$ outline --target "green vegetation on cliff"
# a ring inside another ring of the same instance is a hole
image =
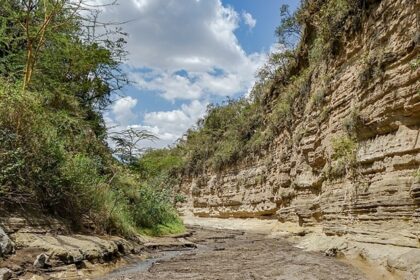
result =
[[[106,141],[107,133],[101,112],[111,101],[111,94],[122,88],[129,81],[119,67],[124,58],[124,34],[118,27],[108,26],[106,34],[96,29],[95,22],[96,11],[75,1],[59,0],[35,1],[28,0],[20,1],[0,0],[0,197],[0,208],[9,211],[20,208],[55,216],[69,222],[75,228],[88,228],[101,232],[117,233],[129,236],[141,231],[158,233],[182,230],[182,225],[173,206],[173,198],[170,190],[156,181],[148,181],[134,171],[131,162],[124,164],[115,159]],[[146,172],[154,173],[149,167]]]
[[[341,43],[343,35],[351,36],[360,30],[363,16],[369,6],[376,1],[352,0],[304,0],[297,11],[291,15],[286,5],[280,8],[281,22],[276,31],[280,47],[279,51],[272,53],[265,66],[261,68],[258,74],[258,79],[249,97],[236,100],[228,100],[222,104],[209,106],[206,117],[198,122],[195,128],[189,130],[172,151],[184,160],[184,174],[191,175],[197,174],[211,170],[220,170],[238,162],[258,156],[265,151],[280,133],[285,132],[292,136],[291,141],[298,142],[305,131],[298,129],[295,121],[306,108],[317,107],[323,109],[319,121],[324,120],[328,115],[328,109],[323,107],[328,84],[331,77],[314,77],[325,85],[325,89],[321,90],[309,97],[315,69],[319,66],[334,59],[342,49]]]

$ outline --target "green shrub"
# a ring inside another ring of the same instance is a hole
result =
[[[416,71],[419,68],[420,64],[420,56],[419,54],[416,58],[410,61],[410,66],[412,71]]]
[[[141,155],[138,161],[134,167],[135,170],[138,171],[142,178],[147,179],[155,177],[163,173],[173,173],[179,170],[183,166],[184,162],[182,155],[180,155],[179,151],[175,149],[165,149],[150,150],[146,151],[143,155]]]
[[[136,198],[136,203],[132,204],[133,217],[135,224],[141,228],[157,229],[159,225],[171,224],[176,223],[180,221],[170,199],[171,195],[170,196],[169,190],[165,189],[157,190],[152,187],[148,185],[140,187],[138,194]]]
[[[249,99],[229,100],[221,104],[209,106],[206,117],[199,121],[194,129],[189,130],[185,136],[175,148],[184,161],[183,172],[189,175],[196,175],[205,172],[210,169],[221,170],[249,156],[257,155],[269,146],[271,141],[283,130],[294,130],[293,117],[302,113],[301,111],[312,106],[320,107],[324,105],[326,92],[322,89],[309,98],[312,85],[312,73],[323,62],[337,55],[341,50],[341,39],[344,34],[360,31],[360,19],[364,8],[360,1],[346,0],[323,0],[321,1],[303,1],[301,6],[297,12],[293,14],[289,13],[287,6],[283,6],[280,11],[281,21],[276,33],[280,44],[292,48],[270,54],[267,62],[257,74],[258,80],[251,91]],[[320,112],[319,124],[327,119],[330,109],[326,107]],[[354,137],[355,124],[349,123],[345,125]],[[297,133],[295,141],[300,140],[304,133]],[[327,87],[330,78],[326,77],[322,84]]]
[[[355,138],[356,138],[358,133],[358,129],[362,122],[362,117],[361,119],[360,113],[356,108],[352,108],[349,115],[343,120],[343,125],[346,132],[350,137]]]
[[[145,180],[135,176],[127,169],[114,160],[104,142],[92,131],[90,122],[83,120],[83,114],[76,114],[63,110],[53,110],[44,104],[51,96],[47,93],[27,92],[23,93],[18,85],[3,84],[0,88],[0,156],[0,204],[12,207],[17,204],[34,207],[46,213],[68,221],[77,229],[84,226],[87,219],[94,224],[96,230],[126,235],[132,235],[139,232],[145,227],[157,228],[166,224],[175,224],[180,222],[173,207],[172,196],[168,191],[161,190],[161,186],[143,186],[140,182]],[[146,165],[146,171],[152,175],[169,166],[180,164],[179,159],[169,157],[161,162],[157,160]]]
[[[324,175],[328,178],[339,178],[345,175],[355,167],[356,161],[356,153],[358,145],[354,140],[347,135],[343,135],[332,139],[332,144],[333,152],[331,158],[331,162],[325,166],[323,171]]]
[[[359,74],[359,80],[360,84],[362,87],[366,87],[374,80],[383,76],[384,70],[383,56],[384,56],[383,52],[373,52],[375,53],[370,53],[368,56],[363,58],[362,61],[362,68]]]
[[[316,108],[316,109],[320,109],[324,103],[325,99],[325,91],[326,90],[322,89],[318,91],[312,96],[312,100],[311,100],[313,104]]]
[[[357,147],[357,143],[352,139],[348,136],[342,136],[332,139],[332,145],[333,151],[332,158],[333,160],[344,159],[351,161],[354,161],[355,159]]]
[[[420,168],[415,172],[414,173],[414,180],[420,182]]]

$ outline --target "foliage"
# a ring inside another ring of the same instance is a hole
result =
[[[293,14],[290,13],[288,5],[282,5],[280,9],[280,17],[281,21],[279,26],[276,29],[275,34],[277,35],[278,41],[281,44],[288,47],[292,47],[296,45],[296,42],[300,39],[301,33],[301,25],[298,20],[297,13]]]
[[[350,137],[355,138],[357,137],[357,131],[362,122],[363,121],[359,111],[355,108],[351,108],[350,114],[343,120],[343,125],[346,132]]]
[[[297,124],[293,121],[303,108],[321,107],[324,105],[328,81],[324,81],[324,88],[310,95],[314,70],[322,63],[338,54],[341,46],[340,41],[345,32],[357,32],[360,28],[360,20],[364,7],[359,0],[315,0],[313,1],[302,1],[302,5],[294,14],[290,13],[287,6],[282,6],[280,11],[281,21],[276,31],[279,48],[270,55],[267,61],[257,74],[258,79],[254,86],[248,99],[228,100],[222,104],[210,106],[204,119],[199,121],[194,129],[189,130],[185,136],[175,148],[185,161],[184,172],[188,174],[195,174],[211,170],[221,170],[236,162],[259,154],[262,150],[267,148],[279,133],[285,130],[295,137],[295,142],[299,142],[305,131],[297,131]],[[359,120],[358,116],[352,116],[346,121],[345,126],[353,138]],[[354,148],[350,142],[341,142],[337,141],[337,157],[343,151]],[[319,123],[328,118],[329,110],[326,106],[321,111]],[[339,157],[334,161],[338,162],[345,158]]]
[[[330,165],[326,165],[327,170],[323,170],[325,171],[328,178],[335,178],[344,176],[353,167],[356,162],[356,153],[358,145],[354,140],[347,135],[343,135],[332,139],[332,146],[333,152],[331,157],[332,161]]]
[[[150,227],[154,230],[160,225],[179,223],[172,201],[172,197],[167,191],[140,183],[141,179],[119,164],[114,160],[105,144],[97,138],[90,128],[90,124],[79,117],[72,116],[65,112],[53,110],[46,106],[44,100],[49,98],[47,93],[41,94],[34,92],[22,92],[19,85],[14,86],[4,83],[0,89],[0,138],[2,142],[0,153],[5,156],[0,157],[0,203],[11,205],[17,204],[38,207],[47,212],[70,221],[76,228],[83,226],[80,217],[86,217],[94,223],[96,228],[119,234],[132,235],[141,228]]]
[[[157,190],[150,186],[146,185],[140,189],[138,196],[137,204],[133,206],[133,216],[135,223],[143,228],[155,229],[160,225],[179,221],[176,212],[171,204],[169,190],[165,189]]]
[[[384,53],[374,53],[372,54],[367,55],[369,56],[363,58],[362,63],[362,69],[359,74],[359,78],[360,84],[362,87],[366,87],[375,79],[379,77],[382,77],[384,71],[383,54]]]
[[[112,91],[118,90],[128,83],[128,79],[119,66],[124,57],[125,34],[117,27],[115,29],[105,24],[106,30],[113,30],[106,33],[98,32],[98,24],[96,20],[98,10],[93,9],[83,0],[78,1],[62,0],[50,0],[42,1],[32,0],[16,1],[0,0],[0,75],[12,81],[23,81],[22,86],[33,91],[41,91],[47,89],[54,94],[56,99],[51,101],[53,106],[57,106],[61,108],[67,104],[61,100],[63,95],[76,95],[80,104],[95,118],[98,114],[91,108],[103,108],[110,103],[110,95]]]
[[[163,174],[171,174],[176,173],[177,170],[182,167],[184,163],[183,159],[178,150],[174,149],[169,149],[163,148],[165,149],[152,150],[154,149],[149,150],[142,154],[135,165],[135,169],[143,179],[147,180],[153,178],[155,178]]]
[[[420,182],[420,166],[417,170],[417,171],[414,172],[414,180]]]
[[[147,130],[142,130],[131,127],[122,131],[114,132],[111,134],[110,138],[116,146],[114,153],[123,163],[133,165],[137,160],[137,156],[144,150],[139,146],[139,142],[146,140],[154,140],[158,138]]]
[[[355,152],[357,148],[357,143],[349,137],[347,136],[342,136],[333,139],[332,142],[333,153],[332,158],[333,160],[344,159],[348,160],[349,161],[353,161],[355,157]]]
[[[181,140],[177,147],[185,157],[185,171],[188,173],[195,173],[203,171],[209,168],[220,169],[233,162],[243,156],[246,151],[245,146],[250,144],[250,140],[255,138],[255,134],[262,132],[258,129],[262,124],[262,108],[258,103],[250,101],[246,99],[232,100],[229,99],[222,104],[209,106],[207,112],[207,116],[198,122],[197,128],[188,131],[183,140]]]
[[[120,65],[125,55],[123,33],[120,29],[100,34],[96,29],[98,12],[82,1],[54,0],[38,1],[34,0],[14,1],[0,0],[0,190],[0,207],[7,209],[21,208],[30,209],[68,221],[76,229],[83,227],[128,236],[136,234],[149,227],[150,232],[157,233],[184,229],[173,206],[174,197],[165,181],[151,180],[147,182],[133,171],[130,166],[123,164],[114,158],[106,140],[107,135],[101,110],[111,103],[110,96],[128,81],[121,71]],[[138,139],[151,138],[150,134],[133,129],[114,136],[114,141],[120,136],[119,148],[124,162],[133,163],[138,149]],[[150,166],[148,171],[152,172],[154,167]]]
[[[310,101],[313,106],[317,109],[320,109],[324,103],[325,99],[325,91],[326,90],[322,89],[317,91],[311,96],[311,100]]]
[[[412,70],[413,71],[417,70],[419,68],[420,64],[420,56],[419,54],[416,58],[411,61],[410,62],[410,66]]]

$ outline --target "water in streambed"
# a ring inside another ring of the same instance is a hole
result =
[[[159,254],[159,256],[153,257],[121,268],[115,270],[111,272],[105,276],[97,278],[99,280],[124,279],[124,275],[131,275],[140,273],[145,272],[149,269],[155,264],[157,264],[163,261],[169,260],[183,253],[185,251],[164,251]]]

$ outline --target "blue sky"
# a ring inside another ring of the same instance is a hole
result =
[[[279,23],[279,9],[282,4],[289,4],[293,10],[300,1],[265,0],[121,0],[117,7],[106,7],[103,12],[104,21],[131,21],[123,27],[129,34],[127,47],[130,54],[124,66],[134,84],[124,89],[124,97],[118,98],[105,114],[105,119],[111,130],[120,130],[131,126],[152,131],[161,139],[156,143],[143,143],[153,147],[162,147],[171,144],[178,138],[201,117],[205,114],[206,107],[209,103],[218,102],[227,97],[236,97],[246,94],[252,87],[257,69],[263,64],[269,51],[275,46],[276,40],[274,33],[275,28]]]

